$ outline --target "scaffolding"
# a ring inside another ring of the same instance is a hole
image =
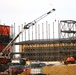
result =
[[[54,24],[53,22],[51,26],[47,21],[46,24],[39,25],[39,24],[29,29],[31,30],[24,31],[28,34],[25,35],[25,37],[29,37],[29,38],[22,41],[16,42],[15,45],[20,45],[20,51],[22,55],[22,57],[29,57],[30,60],[34,60],[47,61],[58,61],[63,60],[68,57],[70,56],[74,56],[76,59],[76,44],[75,40],[76,41],[75,37],[76,33],[75,35],[76,30],[76,26],[75,21],[69,20],[66,21],[65,19],[63,22],[63,20],[59,22],[58,25],[58,34],[59,38],[56,39],[54,33],[54,27],[55,29]],[[24,35],[24,33],[22,34]],[[52,35],[52,39],[51,37]],[[14,54],[13,52],[12,54]],[[40,29],[41,28],[43,29]]]
[[[59,28],[59,40],[61,39],[64,39],[62,41],[59,41],[59,43],[63,43],[65,41],[64,46],[62,47],[62,49],[61,49],[61,47],[59,46],[59,54],[60,54],[60,57],[66,56],[65,57],[72,56],[76,58],[75,52],[76,54],[75,45],[76,45],[76,43],[75,43],[75,37],[76,37],[76,21],[73,20],[61,20],[58,25],[59,27],[58,28]],[[67,39],[68,41],[67,43],[65,39]],[[61,50],[60,49],[61,49]],[[62,49],[63,49],[63,50]],[[62,50],[62,51],[61,50]]]

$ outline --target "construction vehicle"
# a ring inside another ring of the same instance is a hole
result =
[[[17,36],[12,39],[9,43],[2,51],[1,53],[0,51],[0,72],[3,71],[4,71],[9,68],[9,63],[11,63],[11,59],[13,59],[9,56],[11,56],[9,52],[8,57],[5,52],[6,51],[11,47],[9,46],[12,46],[13,45],[15,40],[18,38],[21,33],[24,33],[22,32],[26,30],[24,29],[29,29],[31,25],[32,26],[36,24],[36,23],[48,15],[54,11],[56,10],[54,9],[53,9],[48,12],[39,17],[31,22],[25,25],[21,31],[17,34]],[[3,67],[6,66],[6,68]],[[3,59],[3,63],[2,61]]]
[[[43,71],[42,67],[46,66],[46,64],[44,63],[37,62],[33,62],[31,63],[29,69],[30,67],[30,75],[47,75],[43,73]]]
[[[64,64],[74,64],[75,62],[75,61],[74,57],[68,57],[65,61],[64,59]]]

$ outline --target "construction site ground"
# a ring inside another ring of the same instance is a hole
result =
[[[43,73],[49,75],[76,75],[76,64],[68,64],[70,65],[66,65],[56,66],[49,66],[43,67]]]
[[[65,65],[61,64],[57,64],[55,65],[49,65],[42,68],[43,72],[43,74],[50,75],[76,75],[76,64],[69,64]],[[28,71],[26,73],[26,71],[21,74],[23,75],[29,75],[30,74],[30,70]],[[19,75],[21,75],[20,73]]]

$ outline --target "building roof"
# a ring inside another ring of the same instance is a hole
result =
[[[72,20],[61,20],[60,22],[68,23],[72,23],[75,24],[76,22],[76,21]]]
[[[55,43],[75,43],[76,39],[76,38],[64,38],[60,39],[45,39],[33,40],[24,41],[20,42],[16,42],[15,45],[19,45],[32,44],[48,44],[52,43],[50,44]]]

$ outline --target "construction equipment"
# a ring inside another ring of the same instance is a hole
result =
[[[9,58],[10,60],[10,55],[9,53],[7,57],[5,51],[9,49],[11,45],[13,45],[14,42],[25,29],[29,29],[31,25],[32,26],[36,24],[36,23],[51,13],[55,11],[55,9],[53,9],[48,12],[39,17],[31,22],[25,25],[23,29],[17,34],[17,36],[12,39],[9,43],[2,51],[0,54],[0,59],[4,59],[4,61],[6,57],[8,59]],[[6,66],[8,63],[5,65]],[[7,69],[9,66],[6,68]],[[2,64],[1,62],[0,66],[1,64]],[[6,62],[7,62],[7,61],[6,60]],[[4,62],[4,64],[5,64],[5,63]],[[3,66],[1,66],[1,67],[2,67]]]
[[[10,43],[4,48],[0,54],[1,55],[5,54],[5,52],[8,48],[9,50],[9,48],[19,36],[25,29],[29,29],[30,26],[34,25],[39,21],[54,11],[56,10],[54,9],[53,9],[48,12],[44,14],[38,18],[34,20],[26,25],[24,27],[22,30],[23,31],[20,31],[18,35],[16,37],[15,36],[11,42],[10,40]]]
[[[75,61],[74,57],[68,57],[65,61],[64,59],[64,64],[74,64],[75,62]]]

